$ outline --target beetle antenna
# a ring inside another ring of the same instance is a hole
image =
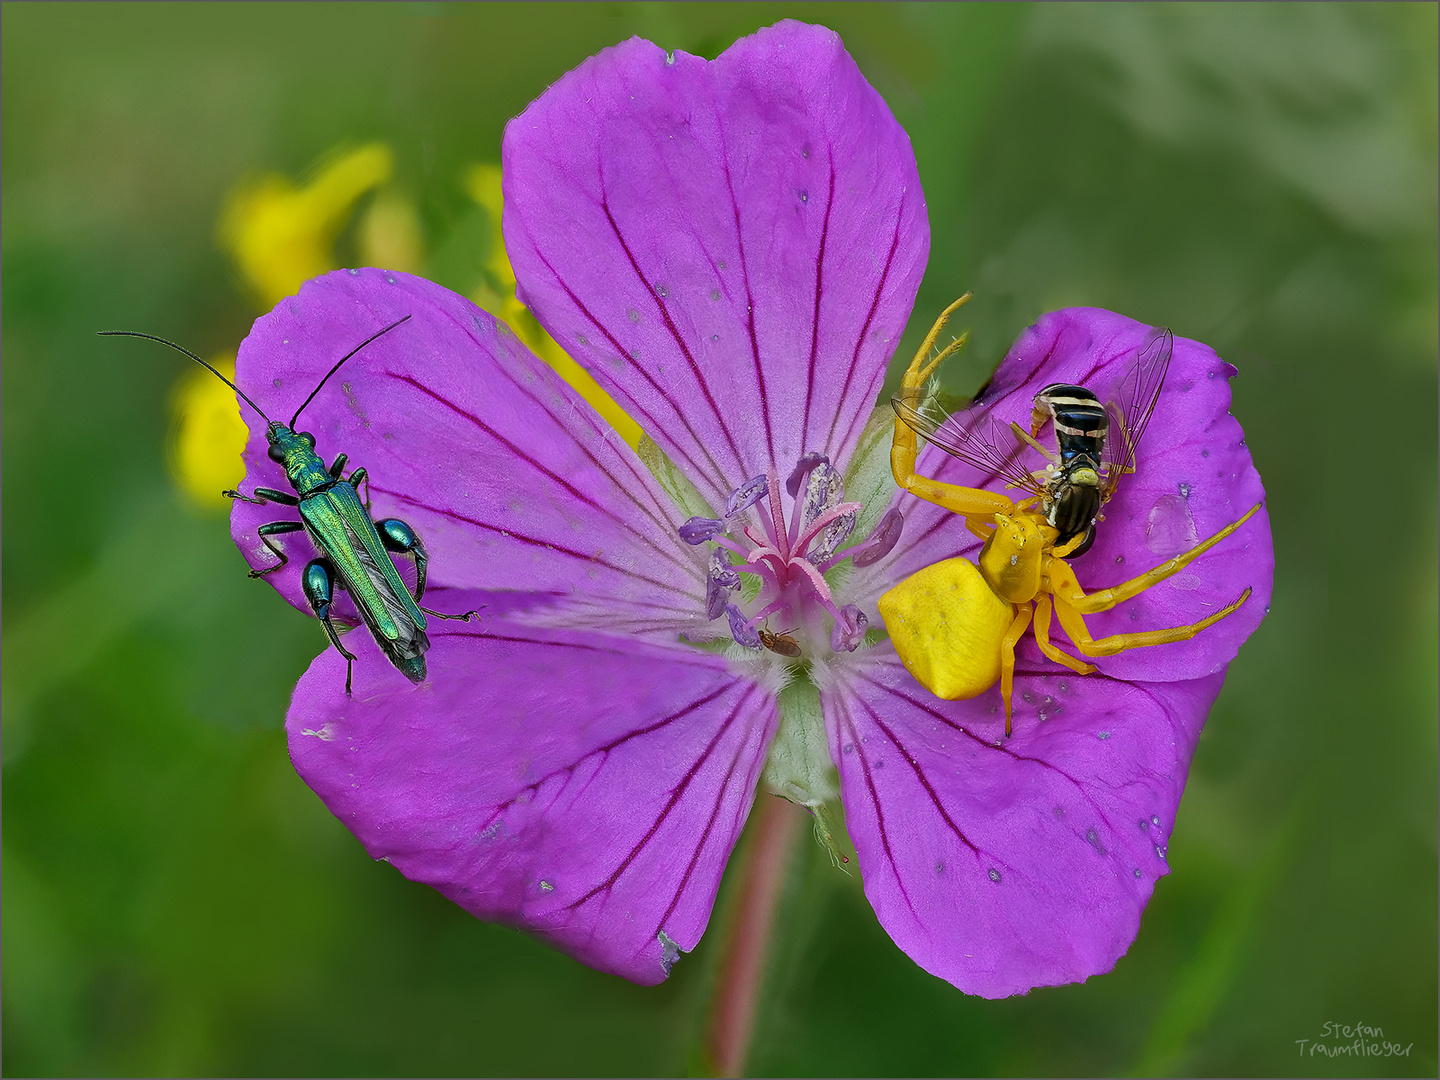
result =
[[[305,401],[296,411],[290,422],[289,427],[293,430],[300,414],[313,400],[328,379],[346,362],[373,341],[411,318],[411,315],[407,314],[374,334],[358,345],[338,361],[320,381]]]
[[[192,352],[166,339],[140,331],[98,331],[99,336],[128,336],[146,339],[158,342],[191,358],[214,374],[229,386],[269,424],[273,423],[263,410],[228,378],[207,362]]]

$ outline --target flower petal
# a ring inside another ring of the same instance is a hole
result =
[[[682,519],[641,461],[568,386],[491,316],[450,291],[411,275],[370,269],[340,271],[315,279],[258,322],[239,350],[239,385],[277,420],[286,421],[334,363],[358,343],[406,314],[411,318],[368,345],[331,379],[303,414],[298,426],[316,433],[318,451],[328,459],[342,452],[367,470],[374,517],[398,516],[417,530],[429,552],[431,584],[524,594],[551,621],[608,626],[613,632],[673,632],[704,622],[705,554],[685,548],[676,531]],[[290,507],[236,503],[231,532],[254,568],[275,565],[254,531],[263,522],[298,517]],[[246,453],[248,483],[289,490],[282,468],[267,458],[263,424],[254,422]],[[290,602],[308,612],[297,572],[287,569],[267,576]],[[278,538],[297,561],[313,557],[309,540],[299,535]]]
[[[1104,507],[1092,550],[1071,562],[1080,585],[1089,592],[1111,587],[1146,572],[1236,520],[1266,496],[1238,423],[1230,413],[1230,380],[1237,372],[1204,344],[1176,336],[1167,379],[1139,448],[1135,473],[1121,479],[1115,497]],[[1264,507],[1239,530],[1169,579],[1108,611],[1085,617],[1092,637],[1186,625],[1199,621],[1253,588],[1249,601],[1235,613],[1187,641],[1141,648],[1094,661],[1102,671],[1117,678],[1156,681],[1186,680],[1221,671],[1262,620],[1271,600],[1274,560],[1268,515]],[[1028,430],[1034,394],[1050,383],[1084,384],[1105,401],[1131,368],[1152,327],[1101,309],[1074,308],[1048,314],[1023,333],[999,366],[972,419],[983,409],[1002,431],[1013,420]],[[891,557],[855,574],[853,588],[870,602],[893,581],[940,560],[962,554],[974,558],[981,546],[958,517],[928,503],[902,495],[898,503],[905,512],[904,534]],[[929,446],[919,458],[919,472],[946,482],[999,490],[1001,482]]]
[[[918,687],[894,656],[837,670],[837,684],[821,694],[833,755],[839,769],[847,823],[869,899],[888,934],[922,967],[967,992],[995,999],[1108,971],[1133,941],[1156,879],[1166,873],[1165,848],[1201,726],[1224,677],[1178,683],[1126,685],[1100,676],[1017,676],[1014,735],[1006,740],[997,691],[967,702],[940,702]]]
[[[507,127],[504,144],[505,240],[525,302],[551,333],[655,439],[717,508],[736,483],[773,465],[784,473],[807,451],[824,451],[842,472],[884,378],[884,370],[908,317],[928,254],[928,223],[910,140],[830,30],[788,21],[739,41],[713,62],[634,39],[600,53],[563,77]]]
[[[297,771],[375,858],[388,860],[409,878],[432,885],[476,916],[527,929],[586,964],[646,985],[662,982],[679,951],[693,950],[704,931],[726,860],[744,824],[776,720],[775,698],[731,672],[721,658],[702,653],[679,654],[618,638],[537,630],[497,621],[483,632],[445,629],[432,639],[430,683],[416,689],[387,667],[357,670],[353,700],[343,695],[343,661],[331,651],[318,658],[298,686],[286,721],[290,750]]]

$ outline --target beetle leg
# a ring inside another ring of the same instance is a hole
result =
[[[478,617],[480,611],[487,605],[481,605],[480,608],[473,609],[463,614],[458,615],[439,612],[421,606],[420,610],[429,616],[444,620],[469,622],[472,616]]]
[[[278,570],[288,562],[288,558],[282,549],[272,544],[270,537],[304,530],[304,523],[296,521],[280,521],[260,525],[257,532],[264,546],[279,558],[279,562],[275,565],[261,570],[251,569],[247,575],[252,578],[257,578]]]
[[[368,513],[371,509],[370,496],[370,490],[368,484],[368,473],[364,466],[355,470],[348,479],[348,481],[358,494],[359,485],[362,483],[367,483],[364,505]]]
[[[272,502],[284,505],[298,506],[300,501],[298,497],[292,494],[275,489],[263,487],[257,487],[254,492],[254,497],[248,497],[235,490],[225,490],[221,494],[232,499],[256,505],[265,505]]]
[[[375,522],[377,531],[385,547],[389,550],[412,555],[415,561],[417,581],[413,596],[418,606],[425,587],[428,556],[419,537],[410,526],[401,520],[392,518]],[[444,620],[467,621],[473,616],[478,616],[480,609],[474,609],[462,615],[446,614],[421,607],[424,613]]]
[[[314,560],[307,565],[302,576],[302,587],[315,615],[321,622],[332,643],[347,661],[346,690],[347,697],[351,695],[353,664],[356,657],[343,646],[338,633],[330,617],[330,608],[333,596],[334,570],[324,558]]]
[[[391,551],[411,555],[414,560],[417,579],[413,597],[417,604],[423,595],[425,587],[428,556],[420,539],[411,527],[399,519],[390,518],[375,522],[376,529],[384,546]]]

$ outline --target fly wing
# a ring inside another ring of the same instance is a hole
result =
[[[1153,330],[1139,350],[1135,361],[1106,402],[1111,421],[1103,452],[1105,475],[1101,502],[1110,500],[1123,474],[1134,471],[1139,443],[1150,420],[1165,380],[1173,349],[1173,335],[1169,329],[1162,327]]]
[[[1007,428],[1003,428],[987,413],[964,419],[948,413],[921,389],[896,393],[892,396],[891,404],[899,419],[921,436],[953,457],[1005,481],[1008,486],[1024,488],[1039,496],[1043,487],[1035,476],[1024,468],[1019,459],[1024,446]]]

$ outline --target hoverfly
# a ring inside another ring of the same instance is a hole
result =
[[[1113,497],[1123,475],[1134,472],[1137,448],[1158,402],[1173,351],[1173,336],[1167,328],[1156,328],[1147,339],[1124,378],[1104,404],[1092,390],[1079,385],[1055,383],[1035,394],[1029,433],[1012,421],[1005,433],[993,419],[976,418],[967,423],[943,411],[917,389],[897,393],[891,400],[896,414],[913,430],[955,458],[1003,478],[1009,487],[1023,488],[1038,497],[1043,518],[1060,532],[1054,544],[1057,553],[1073,560],[1091,548],[1102,507]],[[1027,444],[1046,458],[1047,464],[1039,471],[1027,471],[1017,459]],[[1046,423],[1052,424],[1057,447],[1053,452],[1036,439]]]

